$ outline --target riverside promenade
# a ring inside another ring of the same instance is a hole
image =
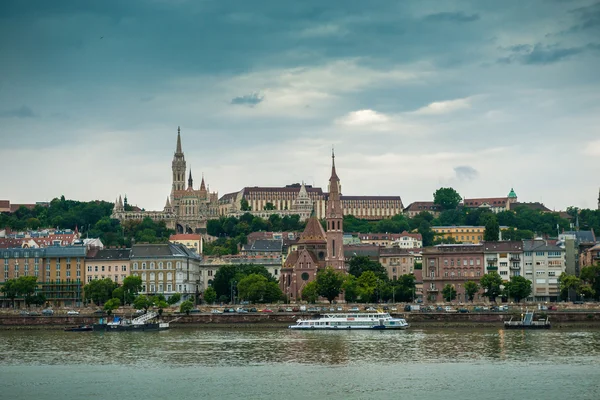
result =
[[[188,314],[172,313],[164,312],[161,318],[166,321],[173,321],[170,328],[221,328],[228,326],[241,329],[246,328],[282,328],[294,323],[297,319],[317,316],[320,313],[306,312],[240,313],[228,313],[218,314],[207,312]],[[502,327],[505,320],[522,318],[520,309],[507,312],[480,312],[458,313],[434,312],[391,312],[392,315],[406,318],[410,325],[415,328],[436,327]],[[91,314],[69,315],[60,314],[49,316],[39,316],[21,315],[13,313],[0,313],[0,329],[62,329],[62,327],[97,323],[99,319],[104,316]],[[549,318],[553,328],[570,327],[600,327],[600,309],[588,310],[556,311],[536,311],[536,316]],[[113,315],[129,318],[131,313],[117,313]]]

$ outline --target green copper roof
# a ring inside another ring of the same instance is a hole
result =
[[[508,195],[509,198],[516,198],[517,196],[512,187]]]

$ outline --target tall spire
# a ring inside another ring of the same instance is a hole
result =
[[[336,173],[335,162],[335,155],[333,145],[332,147],[332,170],[331,174],[330,181],[335,178],[335,180],[339,181],[339,179]]]
[[[200,190],[206,190],[206,188],[204,179],[204,175],[202,172],[202,178],[201,183]]]
[[[188,189],[193,189],[193,184],[192,171],[190,167],[190,169],[188,181]]]
[[[176,153],[178,154],[182,153],[181,139],[180,134],[180,128],[178,125],[178,129],[177,142]]]

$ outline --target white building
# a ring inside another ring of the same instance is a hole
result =
[[[523,240],[524,262],[524,275],[528,280],[532,281],[532,293],[528,300],[535,301],[557,301],[560,292],[558,280],[560,276],[566,269],[565,254],[565,250],[553,243],[541,239]]]

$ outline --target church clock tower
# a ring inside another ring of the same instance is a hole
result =
[[[182,150],[180,134],[180,129],[178,126],[177,144],[172,163],[172,184],[171,201],[173,201],[175,191],[185,190],[185,182],[186,164],[184,156]]]
[[[336,173],[334,152],[332,150],[332,167],[331,176],[329,180],[329,193],[326,208],[326,221],[327,227],[326,231],[327,245],[326,266],[330,266],[337,270],[345,270],[344,262],[343,239],[343,210],[341,202],[341,188],[340,181]]]

